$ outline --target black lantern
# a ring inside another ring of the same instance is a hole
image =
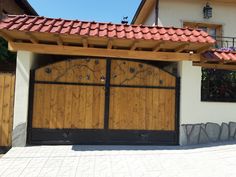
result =
[[[204,18],[207,19],[211,18],[212,16],[212,8],[209,4],[208,2],[205,7],[203,9]]]

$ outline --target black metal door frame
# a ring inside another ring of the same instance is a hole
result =
[[[27,143],[31,145],[47,144],[122,144],[131,145],[136,144],[145,145],[175,145],[179,144],[179,100],[180,80],[176,75],[176,87],[148,86],[136,86],[112,85],[110,84],[111,66],[111,58],[106,58],[106,80],[105,84],[94,84],[74,83],[52,82],[39,81],[35,81],[35,72],[38,68],[31,71],[30,78],[29,106],[28,113],[28,124]],[[33,109],[34,87],[36,83],[47,84],[61,84],[87,86],[101,86],[105,87],[104,124],[104,129],[54,129],[34,128],[32,127]],[[174,89],[176,93],[175,104],[176,107],[175,112],[175,131],[168,131],[146,130],[113,130],[109,129],[109,117],[110,95],[110,87],[119,87],[142,88],[151,88],[170,89]],[[133,60],[132,61],[139,62],[141,61]]]

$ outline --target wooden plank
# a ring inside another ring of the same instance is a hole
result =
[[[65,92],[66,92],[65,95],[65,115],[64,124],[64,128],[72,128],[72,109],[71,111],[72,107],[73,91],[73,86],[69,86],[69,85],[64,89],[66,89]],[[66,81],[70,80],[70,78],[74,78],[74,72],[71,72],[66,75]],[[69,60],[67,63],[67,68],[68,68],[72,67],[71,63]]]
[[[2,113],[2,130],[1,134],[2,138],[2,145],[5,146],[9,146],[8,141],[10,135],[9,132],[10,124],[9,126],[10,120],[10,115],[11,93],[11,83],[12,85],[11,79],[11,75],[7,74],[9,75],[5,75],[4,88],[3,102]]]
[[[57,105],[58,103],[57,108],[56,124],[56,128],[63,129],[64,127],[65,111],[65,93],[66,89],[64,88],[67,86],[62,85],[58,85],[57,88],[57,101],[58,99]]]
[[[184,61],[182,60],[191,61],[200,61],[200,54],[179,53],[171,52],[163,52],[141,51],[136,51],[128,50],[114,49],[92,48],[83,47],[69,46],[63,46],[44,44],[36,44],[20,43],[10,42],[8,47],[10,51],[16,51],[20,50],[29,51],[36,53],[47,54],[52,54],[76,56],[86,56],[107,57],[113,57],[117,58],[134,59],[146,60],[163,61]]]
[[[3,108],[2,110],[4,102],[3,99],[4,101],[3,97],[4,99],[4,90],[5,76],[2,74],[0,74],[0,135],[3,135],[2,134],[3,129],[2,131],[3,126],[2,121],[3,123]],[[3,146],[2,137],[2,136],[0,136],[0,146]]]
[[[44,101],[44,88],[43,86],[45,85],[39,84],[35,84],[34,89],[34,98],[33,105],[34,105],[33,109],[32,126],[34,128],[42,128],[44,126],[43,123],[44,107],[43,109]]]
[[[104,108],[105,104],[104,93],[104,88],[102,87],[94,87],[93,91],[93,95],[92,99],[93,103],[92,110],[92,128],[100,128],[100,129],[104,128]]]
[[[52,87],[53,86],[49,84],[45,84],[44,86],[43,84],[43,96],[44,100],[43,104],[42,108],[43,106],[43,118],[42,116],[41,120],[43,124],[42,126],[46,128],[49,128],[50,126],[51,117],[50,113],[51,107],[51,93],[53,92]]]
[[[11,92],[10,101],[11,99],[10,104],[10,108],[9,113],[10,111],[9,126],[9,133],[8,131],[9,136],[8,141],[8,145],[11,145],[12,141],[12,135],[13,125],[14,109],[14,98],[15,94],[14,96],[15,90],[15,74],[12,74],[11,77]]]
[[[79,128],[81,126],[82,122],[80,118],[82,117],[82,112],[79,110],[81,109],[80,106],[81,99],[80,97],[81,93],[80,88],[82,87],[73,86],[72,89],[72,107],[71,112],[72,110],[71,115],[71,127],[74,128]]]
[[[110,119],[109,128],[111,129],[140,130],[174,130],[175,124],[175,97],[174,90],[157,89],[137,88],[120,88],[111,88],[111,96],[110,98],[111,102],[110,113]]]

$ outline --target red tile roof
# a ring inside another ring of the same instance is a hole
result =
[[[232,51],[228,51],[216,50],[210,50],[212,51],[208,51],[202,54],[202,56],[206,59],[207,59],[208,62],[231,62],[236,63],[236,52]]]
[[[161,27],[157,26],[131,25],[118,24],[106,23],[90,22],[74,20],[55,19],[51,18],[41,17],[22,15],[10,15],[0,21],[0,30],[7,30],[11,31],[13,30],[29,32],[54,33],[71,35],[90,36],[102,37],[124,39],[130,39],[137,40],[135,39],[150,40],[159,40],[179,42],[187,42],[196,43],[194,42],[203,43],[207,43],[212,44],[216,41],[205,32],[200,30],[188,28]]]

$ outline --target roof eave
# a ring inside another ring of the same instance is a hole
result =
[[[139,6],[139,8],[138,8],[132,21],[131,24],[144,24],[144,23],[148,16],[151,12],[152,10],[155,6],[156,0],[142,0]]]
[[[27,0],[15,0],[16,3],[24,10],[26,14],[31,15],[38,16],[38,14],[35,10],[29,3]]]
[[[142,0],[137,10],[136,11],[134,16],[131,22],[131,24],[135,24],[136,21],[143,7],[146,2],[146,0]]]

